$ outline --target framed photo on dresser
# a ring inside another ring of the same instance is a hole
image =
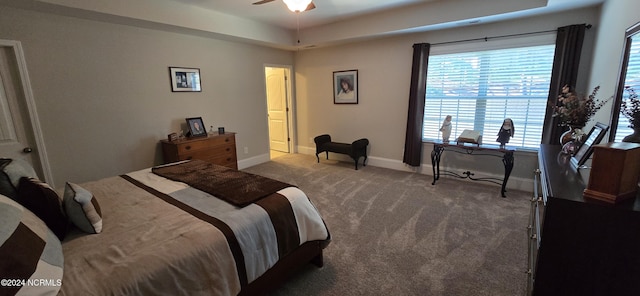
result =
[[[186,118],[186,120],[188,127],[190,135],[190,137],[205,137],[207,136],[207,132],[204,124],[201,117],[194,117],[192,118]]]
[[[593,152],[593,146],[599,144],[609,128],[609,126],[602,123],[598,122],[590,131],[584,141],[575,154],[571,159],[571,163],[574,167],[579,168],[586,162]]]

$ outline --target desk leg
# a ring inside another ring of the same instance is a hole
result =
[[[506,151],[503,157],[503,163],[505,168],[505,172],[504,181],[503,179],[501,194],[502,192],[502,197],[506,197],[505,193],[506,191],[506,185],[514,165],[514,159],[513,152],[511,151]]]
[[[440,173],[439,167],[440,159],[442,153],[444,149],[444,146],[436,144],[434,144],[434,148],[432,152],[431,153],[432,166],[434,179],[431,185],[435,185],[435,182],[439,179]]]

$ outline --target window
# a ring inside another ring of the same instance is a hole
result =
[[[625,76],[624,85],[633,88],[636,93],[640,94],[640,33],[629,37],[630,46],[628,54],[628,62]],[[614,142],[621,142],[624,137],[633,133],[633,130],[629,126],[630,123],[626,116],[619,114]],[[627,100],[629,96],[628,92],[623,90],[621,94],[623,100]]]
[[[441,139],[440,126],[447,114],[453,116],[451,136],[453,141],[465,129],[472,129],[481,132],[484,144],[496,144],[497,135],[505,118],[512,118],[515,128],[515,135],[510,139],[509,146],[537,149],[541,141],[542,131],[549,90],[555,45],[538,45],[525,47],[436,55],[429,56],[423,130],[423,142]]]

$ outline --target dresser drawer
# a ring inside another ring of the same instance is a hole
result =
[[[215,155],[217,156],[212,156],[208,159],[206,160],[208,161],[215,164],[237,169],[237,161],[234,155]]]
[[[227,146],[221,146],[219,147],[215,147],[208,149],[202,149],[188,152],[179,154],[179,160],[201,159],[203,160],[214,159],[222,159],[231,158],[235,159],[235,147]]]
[[[180,155],[179,159],[180,161],[185,160],[198,159],[210,162],[219,165],[221,165],[237,169],[237,163],[235,155],[231,153],[215,154],[207,153],[210,151],[206,150],[203,151],[199,151],[187,154]]]
[[[528,233],[528,260],[527,264],[528,268],[527,273],[527,286],[526,295],[532,295],[536,274],[536,270],[541,239],[542,231],[542,227],[545,203],[543,202],[546,200],[540,193],[544,194],[544,190],[541,190],[542,172],[537,168],[534,173],[534,194],[531,200],[531,209],[529,218]]]
[[[233,145],[231,146],[235,147],[235,138],[232,136],[219,136],[214,138],[208,138],[204,140],[190,141],[191,142],[181,143],[177,145],[177,153],[180,154],[185,153],[189,153],[195,151],[206,149],[216,146]]]
[[[198,159],[225,166],[237,169],[237,159],[235,139],[235,133],[227,133],[223,134],[209,135],[205,138],[198,138],[175,141],[162,140],[162,147],[165,164],[166,163],[185,160]]]

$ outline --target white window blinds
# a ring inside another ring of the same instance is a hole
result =
[[[423,131],[423,141],[441,139],[440,126],[447,114],[453,117],[452,122],[451,141],[455,139],[465,129],[477,130],[483,135],[483,144],[496,144],[497,135],[505,118],[512,118],[515,128],[515,136],[509,140],[508,146],[537,149],[541,141],[542,130],[548,96],[555,45],[540,45],[525,47],[435,55],[429,57]]]

